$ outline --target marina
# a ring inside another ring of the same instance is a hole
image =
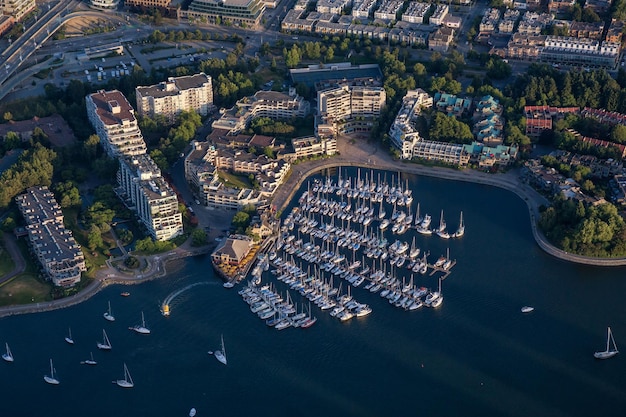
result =
[[[165,278],[133,286],[130,299],[122,299],[119,286],[110,286],[83,303],[62,310],[3,318],[0,322],[2,352],[7,341],[16,360],[13,364],[0,361],[5,378],[0,379],[0,389],[14,397],[0,406],[3,415],[89,416],[188,415],[193,405],[199,415],[276,415],[276,410],[305,417],[327,415],[368,417],[409,414],[415,410],[426,415],[543,416],[585,417],[598,414],[611,417],[624,416],[626,381],[619,353],[610,360],[596,360],[593,353],[605,350],[609,324],[618,346],[626,327],[619,305],[626,287],[623,268],[582,267],[553,258],[538,248],[529,227],[528,212],[522,200],[508,192],[484,186],[408,177],[413,193],[412,213],[431,213],[436,225],[442,208],[450,233],[456,230],[461,210],[469,228],[462,239],[447,239],[419,234],[414,228],[395,236],[388,227],[389,246],[397,240],[408,243],[407,256],[414,241],[431,266],[450,249],[450,258],[459,260],[441,286],[445,299],[440,308],[411,312],[391,306],[379,294],[364,290],[369,281],[351,289],[351,296],[374,309],[368,317],[341,321],[311,303],[310,309],[317,322],[306,330],[290,327],[279,332],[255,315],[237,293],[248,286],[251,276],[232,290],[224,290],[206,255],[173,262]],[[269,286],[286,300],[288,291],[297,313],[309,315],[309,301],[275,277],[272,263],[258,287]],[[433,275],[408,272],[406,262],[400,269],[417,286],[438,290],[439,271]],[[211,282],[183,292],[171,302],[172,315],[162,317],[159,302],[180,289],[199,282]],[[141,338],[126,327],[138,323],[143,310],[153,334]],[[110,381],[123,379],[123,364],[127,363],[135,385],[128,391]],[[43,382],[42,376],[50,375],[49,358],[53,358],[61,385],[54,387]],[[228,357],[227,367],[206,353],[220,348],[222,332]],[[109,353],[93,349],[96,341],[102,341],[102,326],[115,346]],[[374,259],[357,253],[355,272],[371,267]],[[110,299],[117,322],[109,323],[101,317]],[[347,295],[346,280],[333,275],[333,286]],[[374,394],[363,385],[373,381],[385,386]],[[63,340],[70,326],[76,345],[71,347]],[[353,265],[351,249],[341,248],[349,267]],[[520,313],[520,307],[530,305],[536,309],[531,314]],[[98,365],[79,364],[90,357],[90,349]],[[245,393],[246,401],[224,401]],[[394,206],[383,201],[389,219]],[[294,254],[306,273],[309,265]],[[281,257],[290,262],[292,255],[282,252]],[[280,392],[280,401],[267,401]],[[311,263],[310,276],[318,273]],[[323,183],[327,173],[316,176]],[[292,242],[298,241],[296,225]],[[324,271],[327,284],[332,277]],[[380,269],[380,257],[374,269]]]
[[[416,233],[431,234],[429,214],[421,218],[419,202],[414,217],[412,207],[413,197],[408,185],[403,189],[400,180],[391,179],[391,185],[373,180],[373,172],[363,175],[366,179],[362,181],[360,169],[356,178],[338,176],[335,182],[329,175],[323,180],[315,180],[308,183],[297,204],[285,217],[278,237],[267,255],[260,256],[257,264],[252,271],[252,280],[240,293],[252,310],[270,326],[280,330],[289,327],[300,327],[304,312],[299,312],[290,294],[290,290],[302,296],[302,306],[306,301],[342,321],[369,315],[374,310],[369,304],[358,302],[355,287],[376,294],[393,306],[408,311],[414,311],[425,307],[438,308],[443,302],[441,284],[451,273],[456,261],[450,258],[449,250],[432,263],[428,261],[429,251],[416,245]],[[287,287],[284,297],[271,286],[260,286],[264,272],[271,266],[276,280]],[[463,236],[465,232],[462,215],[458,231],[452,234],[448,233],[442,210],[439,225],[434,234],[443,239]],[[436,288],[431,290],[432,278],[436,279]],[[399,236],[413,236],[410,242]]]

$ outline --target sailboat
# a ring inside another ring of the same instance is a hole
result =
[[[131,376],[129,371],[125,363],[124,364],[124,379],[120,379],[113,382],[115,383],[119,386],[125,388],[130,388],[134,387],[134,383]]]
[[[453,235],[453,237],[458,238],[462,237],[464,234],[465,227],[464,226],[463,217],[463,213],[461,210],[460,217],[460,221],[459,226],[457,230]]]
[[[94,365],[98,364],[97,363],[94,359],[93,357],[93,353],[91,351],[90,354],[90,359],[84,360],[86,361],[81,361],[81,364]]]
[[[57,379],[55,370],[53,366],[53,362],[51,358],[50,360],[50,375],[45,375],[44,377],[44,381],[49,384],[56,385],[57,385],[61,382]]]
[[[74,341],[71,334],[71,328],[68,328],[69,332],[68,336],[65,337],[65,340],[68,344],[73,345],[74,345]]]
[[[14,360],[12,353],[9,347],[8,343],[5,344],[6,348],[6,353],[4,353],[1,358],[7,362],[13,362]]]
[[[142,321],[141,325],[137,325],[130,327],[128,328],[140,334],[149,334],[152,332],[146,327],[144,315],[143,310],[141,314],[142,316]]]
[[[607,334],[606,351],[594,352],[594,357],[597,359],[608,359],[614,356],[618,353],[618,350],[614,339],[612,333],[610,325],[607,330]]]
[[[217,350],[213,352],[209,352],[211,355],[211,353],[215,356],[218,361],[225,365],[227,365],[227,361],[224,344],[223,338],[223,334],[221,337],[221,350]]]
[[[436,232],[436,234],[440,237],[444,239],[448,239],[450,238],[450,234],[446,231],[446,223],[444,219],[444,214],[442,209],[441,211],[440,222],[439,227]]]
[[[115,321],[115,317],[112,314],[110,302],[109,300],[108,304],[108,308],[107,312],[104,313],[103,316],[105,319],[112,322]]]
[[[111,350],[112,348],[111,344],[109,340],[105,330],[103,328],[103,341],[97,343],[97,347],[102,350]]]
[[[441,278],[439,278],[439,286],[438,291],[434,292],[432,292],[426,297],[425,302],[424,304],[429,307],[435,308],[440,306],[442,304],[443,300],[443,296],[441,290]]]

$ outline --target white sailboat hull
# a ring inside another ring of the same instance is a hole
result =
[[[594,357],[597,359],[608,359],[614,356],[619,352],[617,351],[604,351],[602,352],[596,352],[594,353]]]
[[[57,385],[61,382],[55,378],[49,377],[50,376],[45,376],[44,379],[45,382],[49,384],[56,385]]]
[[[227,360],[223,353],[219,350],[214,352],[214,355],[218,361],[225,365],[227,365]]]
[[[128,381],[124,380],[117,380],[116,383],[119,386],[125,388],[130,388],[134,387],[134,384]]]

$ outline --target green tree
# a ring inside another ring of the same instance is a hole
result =
[[[202,246],[206,244],[207,244],[207,235],[205,231],[201,229],[194,229],[191,235],[192,239],[191,245],[195,247]]]
[[[72,207],[76,207],[81,206],[82,202],[79,191],[74,182],[70,181],[66,181],[64,182],[56,183],[53,188],[56,194],[57,200],[59,201],[59,205],[63,208]]]
[[[88,246],[90,250],[94,250],[99,247],[102,247],[104,243],[103,242],[101,231],[96,224],[92,224],[89,231],[87,238],[88,242]]]
[[[237,233],[243,233],[249,225],[251,219],[249,214],[244,211],[239,211],[233,216],[232,223],[233,227],[236,229]]]

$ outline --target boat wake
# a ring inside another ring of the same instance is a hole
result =
[[[164,300],[161,304],[161,312],[165,315],[169,315],[171,311],[171,304],[174,299],[180,295],[188,290],[197,286],[206,285],[217,285],[217,283],[209,282],[199,282],[192,284],[188,285],[169,294]]]

